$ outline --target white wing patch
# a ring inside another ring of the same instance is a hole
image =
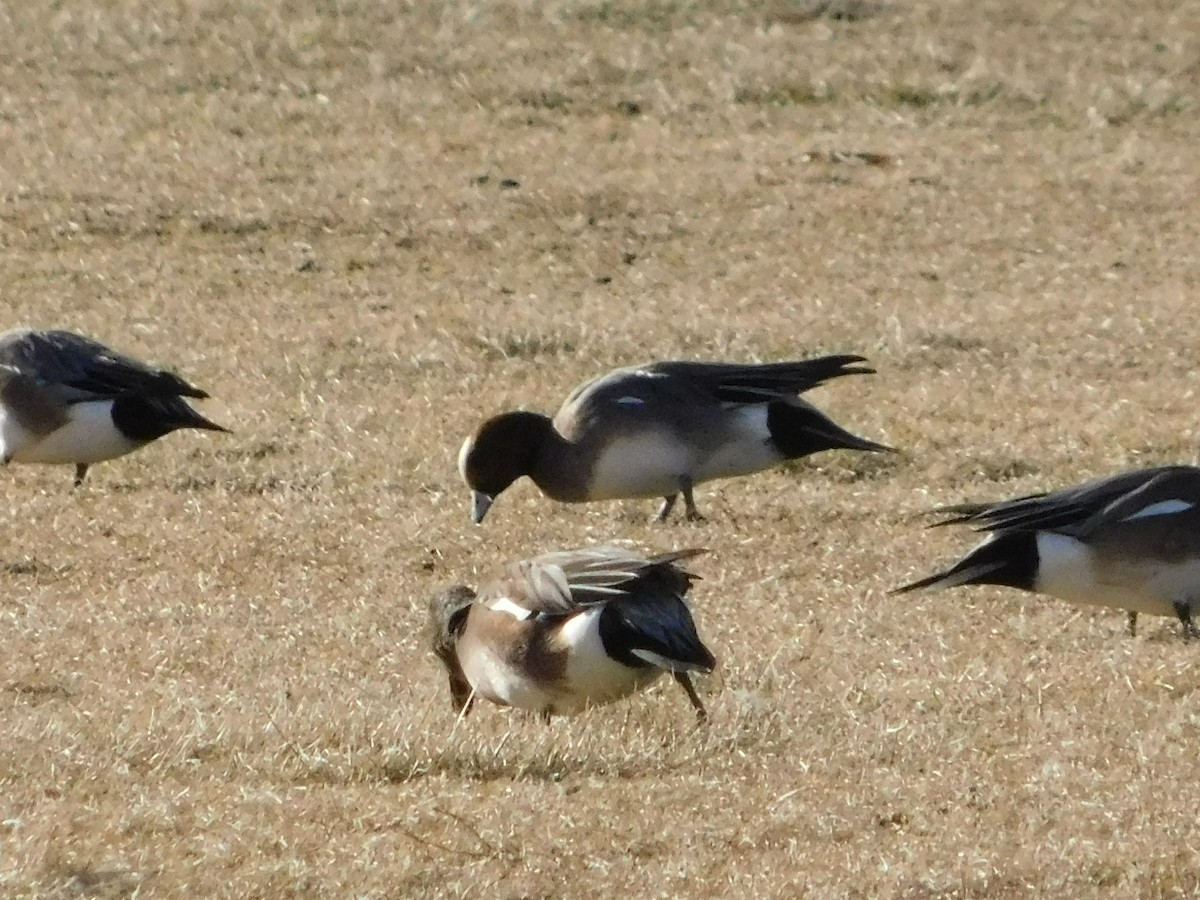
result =
[[[1180,513],[1192,508],[1195,504],[1177,499],[1170,499],[1148,505],[1135,513],[1126,517],[1121,521],[1131,521],[1142,518]]]
[[[500,597],[489,604],[491,609],[511,615],[519,621],[524,621],[532,617],[532,611],[520,606],[507,597]]]
[[[626,396],[619,398],[615,401],[617,405],[638,406],[646,405],[644,399],[632,396]]]
[[[631,652],[635,656],[650,664],[666,671],[679,672],[685,672],[694,667],[688,665],[668,658],[644,648],[634,648]]]

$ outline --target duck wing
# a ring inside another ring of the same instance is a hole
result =
[[[689,362],[662,362],[642,367],[653,374],[689,382],[698,389],[720,401],[738,403],[759,403],[794,397],[838,377],[860,374],[873,374],[875,370],[862,364],[866,358],[856,355],[832,355],[812,359],[773,363],[751,364]]]
[[[695,576],[675,564],[679,561],[707,552],[701,549],[685,549],[650,557],[619,547],[606,546],[594,548],[554,552],[510,565],[503,576],[487,584],[480,592],[479,601],[495,608],[510,604],[524,610],[529,618],[535,615],[562,616],[621,597],[633,599],[663,591],[681,596],[687,592]]]
[[[37,380],[42,385],[53,388],[68,402],[111,398],[131,394],[162,397],[184,396],[202,399],[209,395],[172,373],[152,367],[115,351],[98,342],[72,332],[57,330],[46,331],[20,330],[0,336],[0,364]]]
[[[615,370],[578,386],[566,399],[554,418],[554,428],[566,438],[575,438],[601,426],[613,432],[667,422],[677,427],[695,427],[697,423],[710,423],[731,405],[757,405],[781,400],[796,403],[796,395],[840,376],[873,373],[873,369],[855,364],[865,361],[860,356],[840,355],[801,361],[749,365],[718,363],[667,361]]]
[[[1034,494],[995,503],[964,504],[940,508],[937,512],[951,516],[934,525],[970,524],[980,531],[1025,530],[1063,530],[1081,525],[1124,496],[1165,475],[1188,473],[1195,479],[1198,470],[1185,466],[1166,466],[1126,472],[1049,493]]]

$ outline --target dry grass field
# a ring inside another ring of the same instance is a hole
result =
[[[0,6],[0,286],[4,325],[67,326],[179,371],[214,395],[201,408],[235,434],[180,433],[94,471],[76,492],[67,466],[0,470],[0,897],[1190,897],[1200,893],[1197,654],[1163,618],[1129,638],[1123,616],[994,588],[892,597],[886,591],[959,555],[971,535],[922,529],[930,506],[1047,489],[1137,465],[1196,459],[1200,366],[1200,6],[1173,2],[585,0],[469,2],[70,0]],[[550,411],[577,382],[614,366],[658,358],[771,360],[825,352],[862,352],[879,372],[816,390],[811,399],[851,430],[903,449],[894,459],[837,453],[696,492],[707,523],[653,525],[654,501],[556,507],[522,481],[474,528],[453,460],[479,417],[520,405]],[[456,728],[444,679],[423,634],[428,596],[515,557],[617,538],[651,550],[703,545],[694,609],[721,667],[699,684],[712,720],[697,731],[684,695],[669,681],[627,702],[554,722],[483,706]]]

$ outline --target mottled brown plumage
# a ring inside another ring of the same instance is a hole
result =
[[[668,670],[673,673],[701,717],[706,713],[688,678],[688,671],[711,671],[716,661],[700,640],[684,598],[695,578],[677,564],[704,551],[685,550],[649,557],[613,546],[547,554],[511,564],[476,592],[464,586],[452,587],[434,597],[430,604],[431,645],[447,671],[454,708],[466,712],[473,696],[546,714],[567,713],[617,700],[647,686]]]

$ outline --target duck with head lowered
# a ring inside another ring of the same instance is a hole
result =
[[[531,710],[547,718],[613,702],[646,687],[668,671],[684,689],[700,720],[707,715],[688,673],[712,671],[717,661],[701,640],[685,598],[695,577],[679,564],[705,551],[691,548],[651,556],[612,545],[549,553],[511,564],[476,591],[462,584],[450,587],[431,599],[429,610],[432,648],[447,670],[453,709],[465,715],[476,696],[501,705]]]
[[[681,495],[688,520],[701,519],[692,491],[701,482],[757,472],[782,462],[826,450],[888,451],[889,447],[851,434],[797,395],[840,376],[874,373],[859,355],[838,355],[791,362],[744,364],[672,361],[618,369],[585,383],[572,391],[553,418],[534,412],[510,411],[485,420],[463,443],[458,460],[460,474],[472,491],[472,519],[479,524],[498,495],[519,478],[526,475],[551,499],[566,502],[652,497],[664,498],[657,519],[664,520]]]
[[[125,455],[173,431],[188,428],[226,432],[187,404],[184,398],[206,399],[209,395],[173,373],[144,364],[81,335],[69,331],[20,329],[0,335],[0,462],[75,464],[75,486],[81,484],[91,464]]]

